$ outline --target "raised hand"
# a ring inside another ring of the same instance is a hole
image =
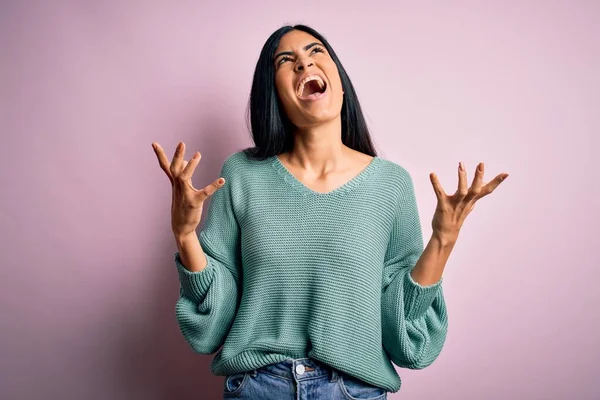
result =
[[[176,237],[183,237],[190,234],[194,234],[197,227],[200,222],[203,208],[204,201],[224,185],[225,179],[221,177],[202,189],[199,190],[193,187],[191,178],[201,158],[201,154],[197,151],[188,163],[184,160],[185,144],[180,141],[170,163],[165,153],[159,144],[155,142],[152,146],[157,156],[161,169],[165,172],[171,183],[172,187],[172,196],[171,219],[173,231]]]
[[[467,189],[467,174],[462,162],[459,162],[458,175],[459,179],[457,191],[452,196],[447,195],[443,189],[435,173],[430,173],[430,179],[437,197],[438,201],[432,222],[432,227],[435,235],[441,238],[447,243],[454,243],[458,237],[459,232],[465,219],[470,213],[479,199],[493,192],[498,186],[509,175],[505,173],[498,174],[495,178],[486,184],[483,184],[484,167],[484,163],[479,163],[475,173],[471,187]]]

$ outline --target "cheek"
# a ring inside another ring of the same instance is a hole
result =
[[[330,82],[337,90],[341,91],[342,89],[342,85],[340,77],[338,72],[336,68],[335,68],[330,71],[328,75],[330,78]]]
[[[288,100],[293,93],[290,92],[291,85],[285,77],[277,77],[276,75],[275,83],[277,92],[281,100]]]
[[[283,84],[281,80],[281,79],[276,76],[275,80],[275,84],[277,93],[281,95],[282,94],[282,90]]]

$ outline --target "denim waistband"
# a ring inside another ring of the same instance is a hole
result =
[[[335,381],[338,377],[339,371],[319,361],[312,358],[289,358],[280,362],[263,366],[252,371],[253,374],[257,371],[262,371],[292,380],[302,380],[313,379],[322,376],[328,376],[331,381]]]

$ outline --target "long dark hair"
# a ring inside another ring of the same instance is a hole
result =
[[[255,146],[243,150],[248,157],[263,160],[274,155],[289,151],[293,148],[294,132],[296,128],[287,116],[278,98],[275,83],[275,69],[273,63],[273,57],[281,38],[291,30],[301,30],[311,35],[321,41],[337,66],[341,80],[344,97],[341,112],[342,142],[347,146],[353,149],[372,156],[377,155],[355,91],[350,79],[333,49],[325,38],[315,30],[305,25],[300,24],[292,26],[286,25],[273,32],[262,48],[255,70],[248,104],[246,118]]]

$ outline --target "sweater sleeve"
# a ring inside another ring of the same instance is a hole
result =
[[[212,354],[223,344],[235,317],[239,303],[241,290],[240,285],[241,266],[240,245],[240,229],[234,212],[232,198],[232,188],[235,184],[235,178],[231,173],[231,166],[228,158],[223,165],[220,176],[226,179],[225,185],[219,189],[208,199],[209,203],[207,215],[202,230],[197,235],[208,262],[204,270],[197,272],[191,272],[184,267],[180,258],[179,252],[175,252],[175,261],[180,283],[180,293],[176,305],[176,318],[182,334],[195,351],[202,354]]]
[[[446,336],[448,323],[443,290],[441,285],[443,278],[431,285],[423,286],[414,281],[410,274],[424,250],[422,233],[412,179],[405,169],[401,185],[401,191],[384,263],[382,287],[382,334],[383,346],[393,363],[400,367],[415,369],[421,369],[430,365],[441,352]]]

